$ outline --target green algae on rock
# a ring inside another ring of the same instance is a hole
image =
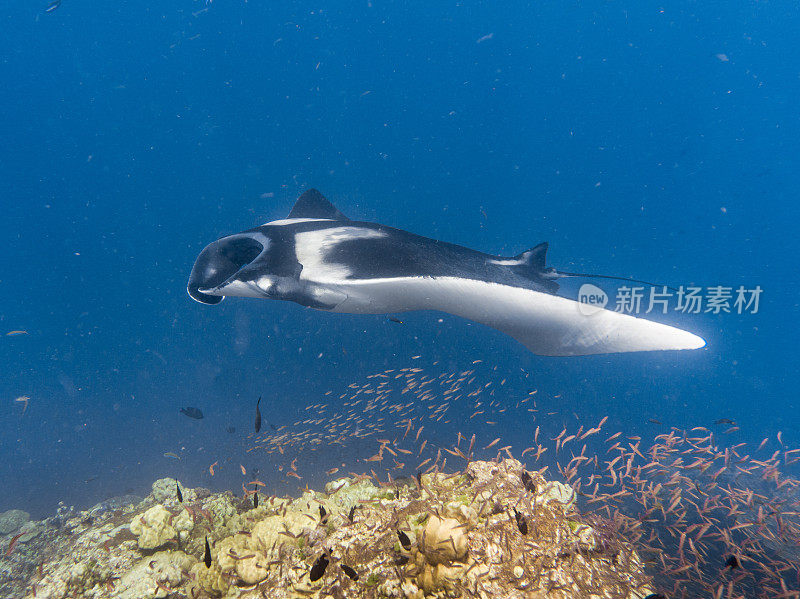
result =
[[[30,514],[24,511],[16,509],[13,509],[0,513],[0,534],[10,534],[18,530],[22,525],[30,520]]]

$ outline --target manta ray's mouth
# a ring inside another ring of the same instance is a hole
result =
[[[260,256],[267,248],[268,242],[265,238],[263,242],[250,235],[233,235],[219,240],[207,246],[201,253],[196,260],[188,282],[187,289],[190,296],[197,301],[206,304],[216,304],[223,300],[223,296],[212,293],[216,289],[223,286],[231,279]]]

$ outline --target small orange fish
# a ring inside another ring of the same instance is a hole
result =
[[[13,330],[6,333],[6,336],[15,336],[26,335],[29,333],[25,330]]]
[[[328,470],[326,472],[327,475],[332,475],[338,472],[339,470],[339,468],[335,467]]]
[[[485,447],[484,446],[484,450],[494,447],[500,440],[500,438],[496,438]]]
[[[5,557],[6,557],[10,556],[14,549],[19,539],[24,533],[20,533],[18,534],[12,538],[10,542],[6,552],[5,553]]]
[[[245,468],[244,466],[240,464],[240,467],[242,474],[246,476],[247,473]]]
[[[215,462],[209,466],[209,471],[211,476],[214,476],[215,474],[215,468],[218,464],[218,461]]]
[[[299,480],[303,478],[294,471],[287,471],[286,476],[290,476],[295,478]]]

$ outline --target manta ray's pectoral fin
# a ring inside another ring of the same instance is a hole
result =
[[[301,218],[308,219],[327,219],[339,221],[348,221],[349,219],[342,213],[316,189],[309,189],[300,196],[295,203],[287,218],[290,219],[297,219]]]
[[[698,349],[706,344],[702,338],[689,332],[664,324],[604,309],[593,308],[579,302],[541,291],[469,279],[441,277],[437,279],[409,281],[406,286],[415,285],[426,303],[424,307],[457,315],[493,328],[514,338],[535,354],[551,356],[570,356],[647,351]]]
[[[518,340],[534,353],[541,355],[568,356],[629,352],[698,349],[705,345],[705,341],[697,335],[668,325],[604,309],[588,310],[586,306],[570,299],[525,289],[495,286],[490,290],[484,291],[486,299],[491,298],[492,310],[476,311],[466,316],[501,331]]]

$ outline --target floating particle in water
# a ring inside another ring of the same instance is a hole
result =
[[[22,411],[20,415],[20,416],[24,415],[27,409],[29,403],[30,397],[28,396],[23,395],[16,398],[15,398],[14,402],[22,404]]]

